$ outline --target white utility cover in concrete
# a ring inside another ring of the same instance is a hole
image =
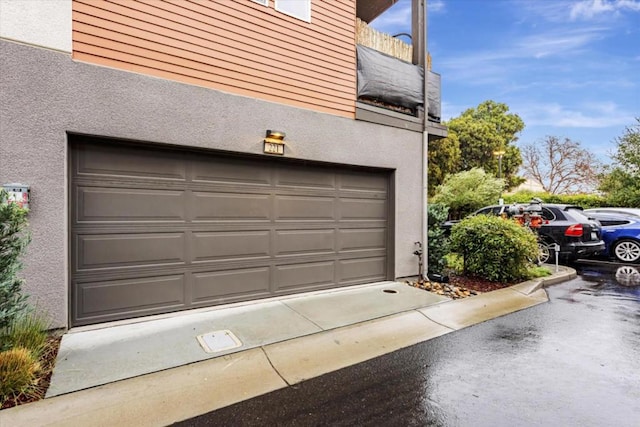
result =
[[[233,349],[241,346],[242,344],[238,338],[229,330],[221,330],[200,335],[196,338],[206,353],[218,353],[227,350]]]

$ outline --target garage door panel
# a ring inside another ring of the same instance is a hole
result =
[[[77,157],[75,173],[79,176],[87,175],[109,177],[129,177],[154,178],[184,181],[186,177],[186,166],[185,153],[178,151],[151,150],[141,147],[129,147],[125,150],[121,149],[119,145],[105,144],[89,144],[79,147],[75,152]]]
[[[287,290],[289,291],[297,289],[307,289],[316,287],[325,287],[334,283],[335,279],[335,261],[324,261],[326,262],[302,263],[276,266],[276,274],[275,281],[278,291]]]
[[[270,291],[270,270],[267,266],[260,268],[250,268],[209,272],[193,273],[193,301],[196,303],[203,303],[216,301],[222,298],[235,298],[242,297],[247,298],[265,296],[269,295]]]
[[[347,173],[349,172],[340,174],[340,190],[352,190],[368,192],[377,192],[386,194],[388,190],[388,177],[384,175],[373,173],[359,172],[361,173]]]
[[[89,270],[99,268],[119,268],[135,266],[170,264],[183,264],[185,260],[185,237],[183,233],[159,233],[157,234],[118,234],[96,235],[77,235],[77,267],[78,271]]]
[[[226,159],[213,159],[210,157],[206,156],[203,158],[198,158],[192,161],[191,168],[192,181],[202,183],[227,184],[243,186],[256,185],[271,185],[272,175],[270,166],[260,162],[239,161],[231,162]]]
[[[85,283],[81,282],[76,283],[78,323],[82,324],[84,318],[97,318],[101,320],[112,314],[117,314],[120,319],[124,313],[156,310],[165,311],[184,306],[184,290],[185,286],[184,275],[172,275],[168,276],[160,276]]]
[[[340,217],[344,220],[360,220],[364,219],[369,220],[377,220],[386,221],[387,213],[387,203],[385,200],[363,199],[341,199],[340,203],[342,216]]]
[[[278,255],[292,255],[301,254],[335,252],[335,230],[310,230],[281,230],[276,232],[276,238],[275,253]]]
[[[245,220],[262,220],[266,221],[270,219],[271,207],[271,203],[268,195],[259,195],[235,193],[216,193],[192,192],[193,206],[193,219],[201,221],[210,220],[230,220],[234,221]]]
[[[336,183],[335,174],[322,170],[318,170],[314,168],[304,167],[291,167],[291,168],[278,171],[277,180],[276,185],[286,187],[316,188],[329,189],[335,189]]]
[[[284,196],[276,196],[275,202],[276,206],[275,211],[277,220],[332,220],[336,219],[335,206],[334,198],[320,197]]]
[[[182,221],[186,220],[185,205],[185,191],[148,190],[119,188],[77,187],[76,222],[99,222],[103,221],[116,222],[145,221]]]
[[[246,259],[260,257],[269,257],[270,241],[270,233],[267,229],[262,231],[224,232],[201,232],[193,233],[192,239],[194,262],[213,260],[226,260],[236,258]]]
[[[385,249],[387,237],[385,228],[369,228],[365,229],[343,229],[338,232],[339,250],[342,251],[347,251],[369,249]]]
[[[372,257],[374,258],[352,259],[339,261],[339,264],[341,283],[347,283],[356,282],[364,280],[383,280],[386,276],[386,257]]]

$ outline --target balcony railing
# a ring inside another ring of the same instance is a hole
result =
[[[357,94],[359,102],[392,111],[399,117],[405,117],[409,120],[418,119],[422,122],[425,116],[425,103],[427,112],[426,117],[429,122],[440,123],[441,98],[440,93],[440,75],[431,71],[431,59],[428,53],[426,58],[427,74],[427,103],[424,99],[425,86],[424,82],[425,74],[424,67],[412,63],[414,59],[413,46],[397,38],[374,29],[358,18],[356,40],[357,46],[358,90]]]

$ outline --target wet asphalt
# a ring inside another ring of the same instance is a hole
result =
[[[619,265],[578,265],[579,278],[548,288],[549,302],[422,343],[396,352],[183,422],[182,426],[362,426],[635,426],[640,426],[640,266],[621,270]]]

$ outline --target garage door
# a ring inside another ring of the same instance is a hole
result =
[[[287,162],[273,157],[245,158],[200,152],[82,139],[71,144],[70,202],[71,222],[71,280],[72,322],[75,326],[140,316],[389,279],[388,249],[389,172],[372,172],[341,167]]]

